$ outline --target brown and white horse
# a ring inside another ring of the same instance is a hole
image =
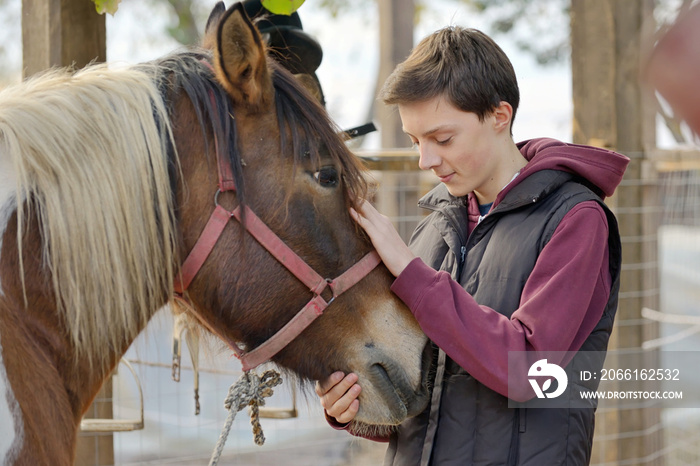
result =
[[[348,150],[320,105],[291,76],[268,59],[263,41],[239,4],[226,11],[220,3],[209,18],[205,48],[181,52],[152,63],[121,69],[95,65],[79,71],[52,71],[0,92],[0,464],[71,465],[78,424],[107,376],[149,319],[182,288],[183,264],[214,212],[248,206],[240,221],[227,219],[184,293],[202,321],[219,336],[252,349],[268,340],[316,296],[242,227],[258,218],[321,277],[338,278],[371,251],[371,245],[348,216],[348,204],[367,193],[362,166]],[[271,359],[306,380],[322,379],[335,370],[358,373],[363,387],[357,428],[394,425],[422,410],[426,402],[423,367],[425,338],[410,313],[388,289],[391,277],[381,264],[343,293],[325,285],[316,289],[322,303],[332,302],[324,313]],[[222,189],[219,178],[221,158],[236,189]]]

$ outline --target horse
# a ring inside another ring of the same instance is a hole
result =
[[[180,50],[151,62],[121,68],[96,63],[79,70],[57,69],[0,91],[0,459],[5,464],[72,465],[79,421],[128,347],[157,310],[179,297],[205,329],[236,346],[247,370],[268,359],[307,382],[322,379],[337,370],[358,373],[363,389],[354,430],[389,428],[422,411],[428,400],[425,377],[427,340],[408,309],[390,292],[391,275],[377,260],[370,242],[349,216],[348,206],[369,193],[364,166],[347,148],[341,133],[311,94],[269,57],[265,43],[239,3],[226,10],[220,2],[210,14],[202,46]]]

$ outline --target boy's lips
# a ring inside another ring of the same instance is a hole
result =
[[[444,175],[442,175],[436,174],[440,181],[444,183],[446,183],[450,181],[454,174],[454,172]]]

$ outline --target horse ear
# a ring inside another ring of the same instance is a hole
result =
[[[216,36],[216,44],[214,49],[215,67],[218,80],[236,102],[245,104],[255,109],[268,104],[272,99],[273,89],[270,74],[267,65],[266,49],[259,32],[249,19],[241,3],[237,3],[224,14],[219,23]]]
[[[226,11],[225,5],[223,1],[219,1],[212,10],[206,23],[203,44],[201,45],[205,48],[210,49],[214,48],[215,42],[216,28],[220,22],[221,18]]]

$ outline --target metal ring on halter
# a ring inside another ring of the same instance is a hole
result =
[[[219,203],[219,195],[225,192],[230,192],[234,190],[226,190],[222,191],[219,187],[216,192],[214,196],[214,202],[216,207],[221,207],[227,211],[231,212],[228,210],[230,209],[227,209]]]
[[[325,279],[327,286],[321,291],[325,291],[325,289],[330,289],[332,293],[332,296],[329,301],[326,302],[326,306],[329,306],[336,298],[335,292],[334,291],[331,285],[332,285],[333,281],[332,279],[327,278]],[[320,292],[318,295],[322,297]]]

